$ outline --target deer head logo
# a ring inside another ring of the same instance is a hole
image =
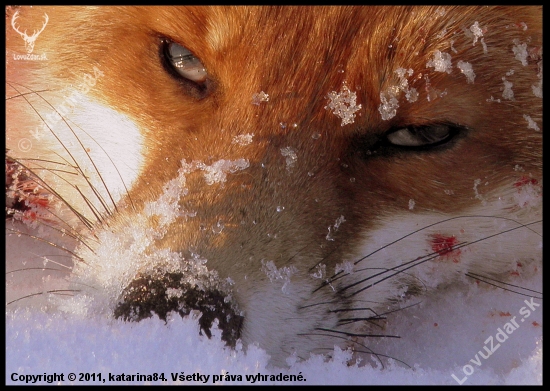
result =
[[[25,47],[28,54],[32,53],[34,49],[34,45],[37,38],[47,25],[49,19],[47,14],[44,14],[44,22],[40,30],[36,31],[36,29],[31,36],[27,35],[27,30],[21,32],[16,24],[16,19],[17,21],[19,15],[19,11],[16,11],[12,18],[11,23],[12,26],[15,31],[20,34],[23,39],[25,43]]]

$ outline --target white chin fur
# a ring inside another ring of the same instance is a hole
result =
[[[123,114],[90,99],[87,95],[68,92],[64,101],[56,103],[60,98],[59,93],[46,99],[56,108],[32,103],[44,120],[43,124],[27,133],[23,130],[19,130],[18,135],[7,140],[10,145],[18,142],[17,138],[29,140],[29,145],[25,150],[9,145],[14,157],[25,162],[28,158],[32,159],[28,165],[64,200],[76,210],[90,220],[95,220],[90,204],[100,213],[105,213],[107,209],[112,211],[116,203],[125,195],[139,175],[143,164],[143,141],[139,128]],[[58,113],[64,114],[62,120]]]
[[[424,212],[396,215],[384,220],[374,232],[365,233],[363,242],[358,246],[353,259],[366,258],[354,266],[354,270],[349,279],[359,283],[345,290],[347,295],[356,295],[373,303],[387,303],[391,297],[396,298],[406,294],[410,283],[429,290],[451,284],[455,280],[463,279],[466,272],[471,275],[518,276],[542,261],[542,200],[539,192],[526,189],[513,189],[509,188],[495,192],[503,196],[480,200],[479,204],[455,216]],[[526,198],[521,192],[532,192],[531,196]],[[390,275],[395,277],[386,279]]]

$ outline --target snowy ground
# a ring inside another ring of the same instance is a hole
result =
[[[223,384],[410,384],[542,384],[542,295],[533,293],[534,299],[473,282],[467,286],[458,287],[390,316],[384,334],[400,334],[400,339],[374,339],[365,343],[375,352],[393,357],[410,366],[394,361],[381,367],[373,357],[364,365],[348,364],[350,353],[335,349],[332,359],[326,361],[322,356],[314,356],[303,363],[289,357],[289,368],[274,368],[268,365],[268,354],[254,346],[232,350],[225,347],[217,334],[211,340],[200,335],[196,319],[174,316],[166,323],[156,318],[136,323],[126,323],[101,316],[67,313],[47,305],[42,295],[31,300],[21,300],[6,307],[6,383],[21,384],[26,381],[43,384],[48,381],[30,375],[58,375],[54,383],[69,384],[186,384],[190,383]],[[7,236],[7,259],[20,259],[21,265],[8,264],[7,269],[42,267],[36,255],[42,250],[25,237]],[[44,288],[37,286],[23,287],[28,291],[64,287],[54,272],[51,278],[44,280]],[[13,283],[20,283],[21,273],[7,273],[8,301],[14,298],[10,294]],[[151,380],[117,381],[110,376],[146,374]],[[542,291],[540,277],[535,281],[518,281],[523,285]],[[258,375],[279,375],[279,380],[260,381]],[[295,381],[285,380],[281,375],[295,375]],[[153,379],[155,374],[163,374],[166,381]],[[48,253],[52,259],[56,259],[50,247]],[[37,278],[25,279],[36,285]],[[76,374],[76,380],[69,380],[70,374]]]

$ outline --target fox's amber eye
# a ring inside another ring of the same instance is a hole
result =
[[[416,126],[412,126],[404,127],[393,130],[386,134],[386,138],[389,143],[395,146],[416,148],[434,146],[444,143],[452,139],[458,130],[453,126],[442,124],[434,124],[436,125]]]
[[[165,56],[172,68],[182,77],[198,84],[202,84],[207,81],[208,74],[204,66],[198,58],[193,55],[189,50],[177,43],[166,41],[165,43],[164,50]]]

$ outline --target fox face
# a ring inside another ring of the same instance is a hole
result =
[[[502,279],[521,264],[538,265],[542,258],[542,10],[536,7],[23,7],[6,9],[7,60],[6,67],[6,184],[8,228],[55,246],[70,254],[64,288],[77,292],[70,300],[127,320],[199,311],[201,330],[207,334],[216,319],[227,344],[258,342],[277,364],[293,352],[302,357],[337,344],[352,346],[369,334],[369,322],[380,319],[404,298],[422,294],[444,294],[445,287],[469,275]],[[19,282],[8,280],[8,296],[25,305]],[[31,54],[23,34],[35,29]]]

